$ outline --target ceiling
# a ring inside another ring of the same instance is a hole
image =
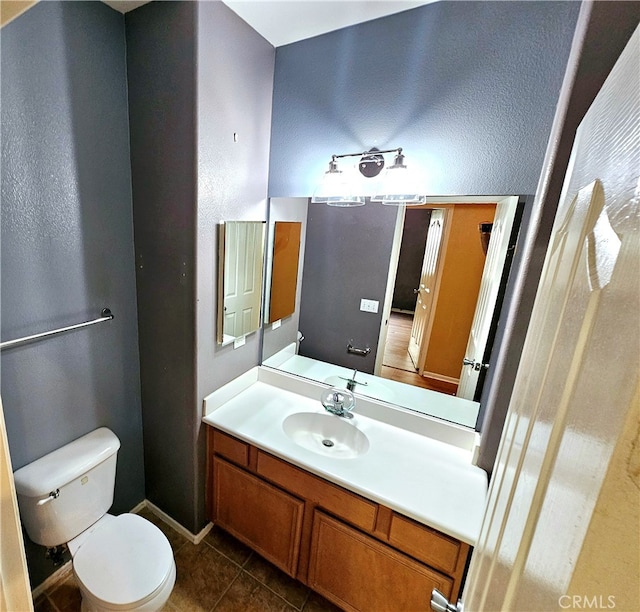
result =
[[[437,0],[224,0],[225,4],[275,47],[295,42],[342,28],[413,8],[436,1]],[[147,3],[150,0],[102,0],[108,5],[121,12],[127,12]]]

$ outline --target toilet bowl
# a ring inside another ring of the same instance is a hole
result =
[[[176,579],[176,569],[171,548],[164,534],[154,525],[145,519],[134,514],[123,514],[118,516],[104,515],[88,534],[82,534],[68,543],[73,561],[73,571],[82,595],[82,612],[124,611],[153,611],[161,609],[171,594]]]
[[[161,609],[169,597],[176,579],[176,568],[171,547],[163,532],[149,521],[137,515],[128,513],[116,516],[106,513],[113,503],[117,453],[121,443],[114,433],[104,427],[93,431],[17,470],[14,477],[22,521],[31,540],[45,547],[56,547],[66,543],[73,558],[73,570],[82,595],[82,610],[86,612],[129,611],[153,611]]]

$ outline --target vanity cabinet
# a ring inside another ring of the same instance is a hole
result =
[[[213,457],[213,521],[290,575],[294,577],[297,571],[304,502],[219,458]]]
[[[349,611],[366,610],[390,611],[395,610],[428,610],[431,593],[434,588],[448,594],[452,592],[453,580],[439,573],[369,536],[317,510],[314,514],[308,581],[310,587],[334,602],[342,608]]]
[[[470,549],[469,545],[428,527],[390,509],[336,485],[212,427],[208,427],[208,508],[209,518],[289,574],[312,588],[347,611],[398,610],[429,610],[431,591],[436,587],[452,602],[458,598]]]

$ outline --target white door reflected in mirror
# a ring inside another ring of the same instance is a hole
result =
[[[511,234],[517,209],[518,197],[510,196],[498,202],[491,232],[476,308],[463,363],[460,375],[457,396],[472,400],[475,396],[481,369],[489,367],[483,361],[502,277],[509,246]]]
[[[218,312],[217,317],[217,342],[224,345],[233,342],[259,329],[261,322],[261,302],[262,298],[265,222],[232,221],[219,224]]]

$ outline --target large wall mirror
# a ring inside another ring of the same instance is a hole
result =
[[[218,293],[217,316],[217,343],[228,344],[258,330],[261,324],[261,309],[263,285],[265,222],[229,221],[218,225]]]
[[[303,233],[296,313],[288,326],[276,329],[265,326],[262,364],[335,386],[350,387],[356,392],[472,428],[476,426],[480,393],[497,319],[496,306],[500,305],[518,232],[521,208],[516,197],[512,197],[442,198],[418,207],[400,208],[369,202],[363,207],[338,208],[310,203],[307,198],[270,199],[270,218],[291,217],[295,209],[300,218]]]

